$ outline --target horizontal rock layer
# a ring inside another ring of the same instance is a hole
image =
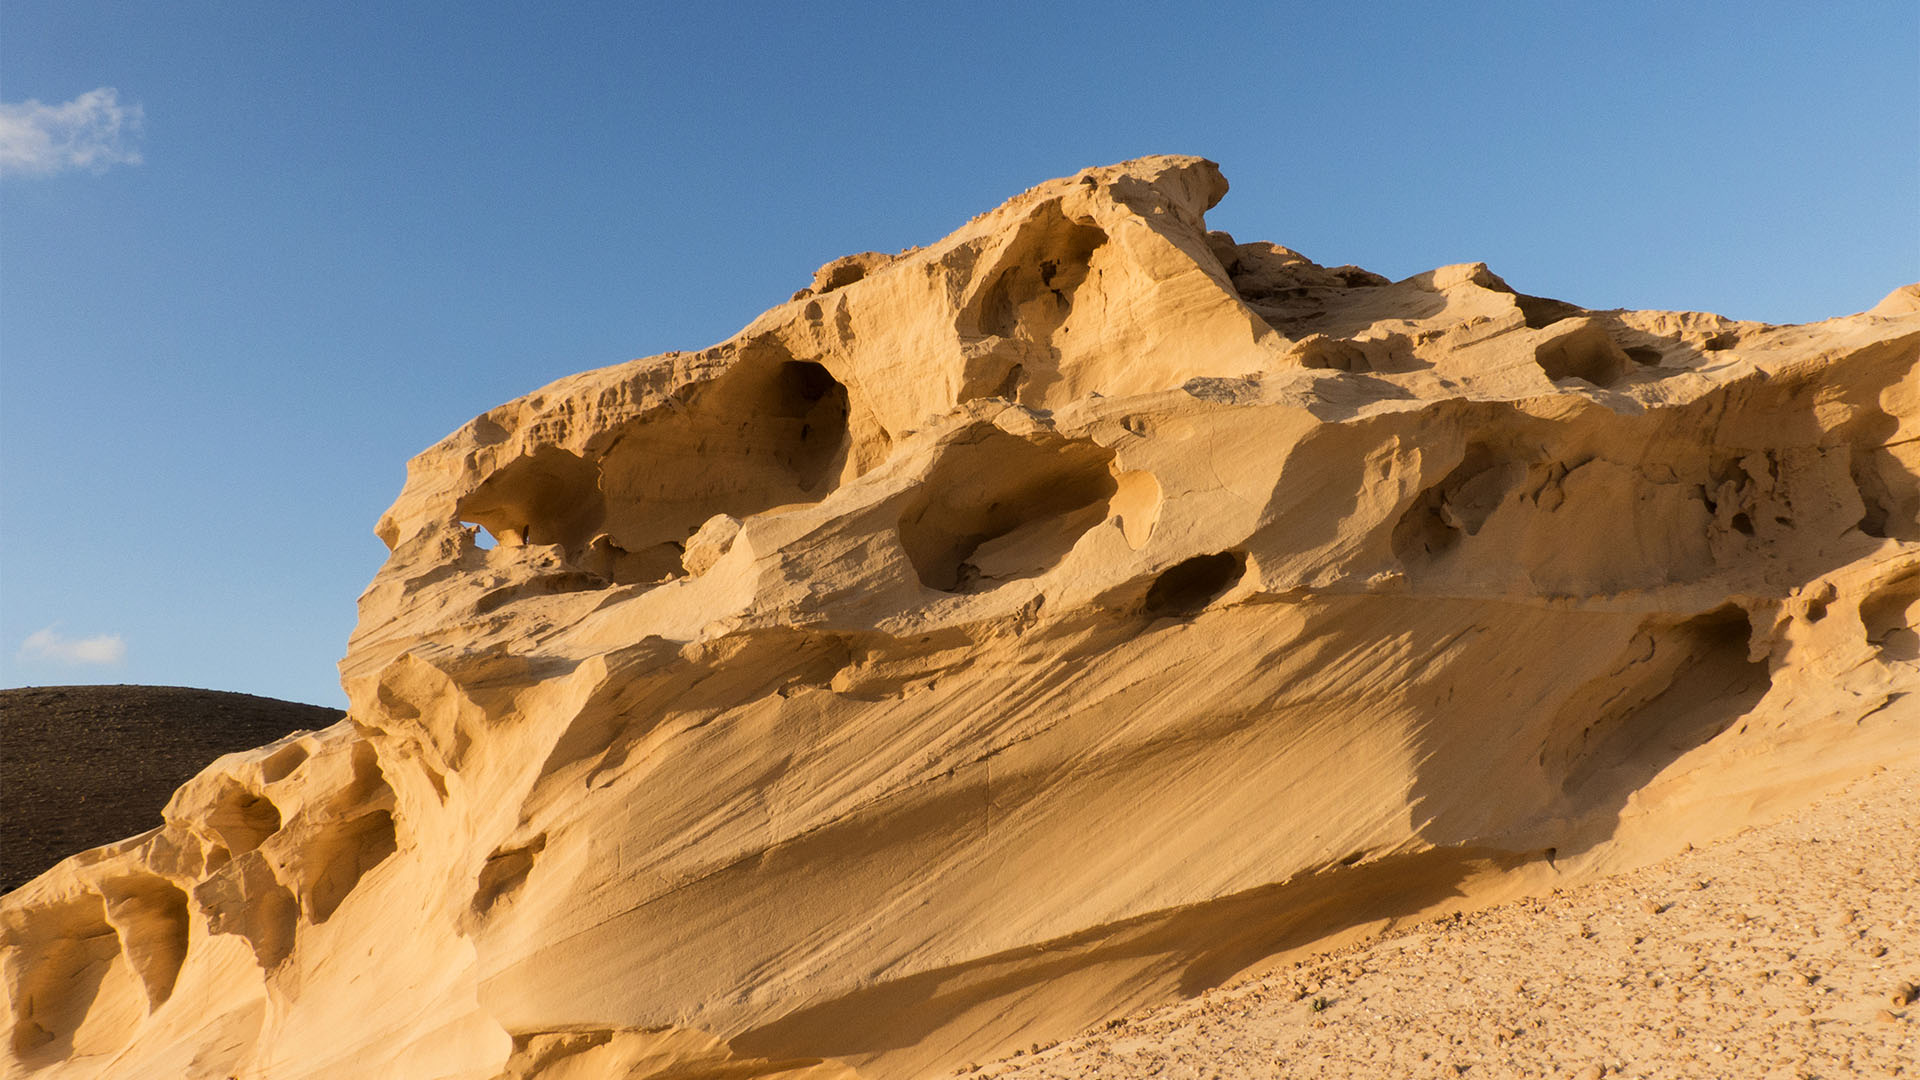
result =
[[[1920,689],[1920,288],[1850,318],[1781,328],[1692,313],[1593,311],[1517,292],[1479,263],[1394,281],[1205,229],[1227,185],[1210,161],[1153,157],[1040,185],[927,249],[847,257],[723,344],[576,375],[486,413],[418,457],[378,531],[393,553],[370,587],[341,673],[352,703],[343,723],[219,761],[174,796],[163,829],[71,859],[0,902],[13,1062],[46,1075],[312,1077],[918,1076],[1203,988],[1349,929],[1609,872],[1715,834],[1913,747]]]

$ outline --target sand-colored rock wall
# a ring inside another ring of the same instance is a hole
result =
[[[419,456],[378,531],[393,553],[366,593],[341,674],[352,704],[342,724],[219,761],[174,796],[164,829],[69,860],[0,902],[12,1063],[39,1076],[315,1077],[916,1076],[1198,990],[1347,929],[1643,864],[1704,833],[1724,832],[1916,745],[1920,714],[1920,289],[1843,320],[1779,328],[1694,313],[1595,311],[1518,293],[1479,263],[1394,281],[1205,229],[1227,185],[1210,161],[1153,157],[1039,185],[927,249],[844,258],[725,343],[572,376],[483,415]]]

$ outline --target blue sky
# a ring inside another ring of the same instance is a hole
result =
[[[1213,226],[1398,277],[1448,263],[1485,260],[1518,288],[1594,306],[1693,308],[1782,323],[1856,312],[1920,274],[1920,11],[1908,0],[1882,3],[1298,4],[649,5],[124,3],[10,0],[0,10],[0,97],[10,174],[0,178],[0,686],[112,681],[182,684],[341,704],[334,666],[354,621],[354,601],[385,555],[371,527],[401,486],[405,460],[478,412],[570,372],[723,339],[841,253],[926,244],[1034,182],[1146,153],[1199,153],[1220,161],[1234,186]]]

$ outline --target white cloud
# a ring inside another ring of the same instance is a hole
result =
[[[50,626],[30,634],[19,649],[17,659],[21,662],[51,662],[70,666],[87,665],[120,665],[126,658],[125,640],[118,634],[104,634],[81,638],[67,638]]]
[[[20,104],[0,103],[0,175],[48,176],[71,169],[84,169],[99,173],[114,164],[140,164],[142,156],[128,144],[137,135],[143,120],[143,108],[137,104],[121,105],[114,87],[100,87],[62,104],[48,105],[32,99]]]

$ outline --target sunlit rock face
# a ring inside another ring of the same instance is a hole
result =
[[[1208,987],[1342,930],[1604,874],[1732,830],[1912,747],[1920,722],[1920,288],[1904,288],[1867,313],[1805,326],[1764,326],[1695,313],[1594,311],[1517,292],[1482,264],[1451,266],[1396,282],[1205,228],[1227,185],[1210,161],[1162,156],[1036,186],[926,249],[848,257],[722,345],[581,373],[488,412],[419,456],[378,531],[392,555],[366,592],[342,673],[352,709],[341,724],[217,761],[173,798],[164,828],[63,862],[0,903],[11,1069],[42,1076],[369,1077],[921,1076],[1069,1033],[1122,1012]]]

